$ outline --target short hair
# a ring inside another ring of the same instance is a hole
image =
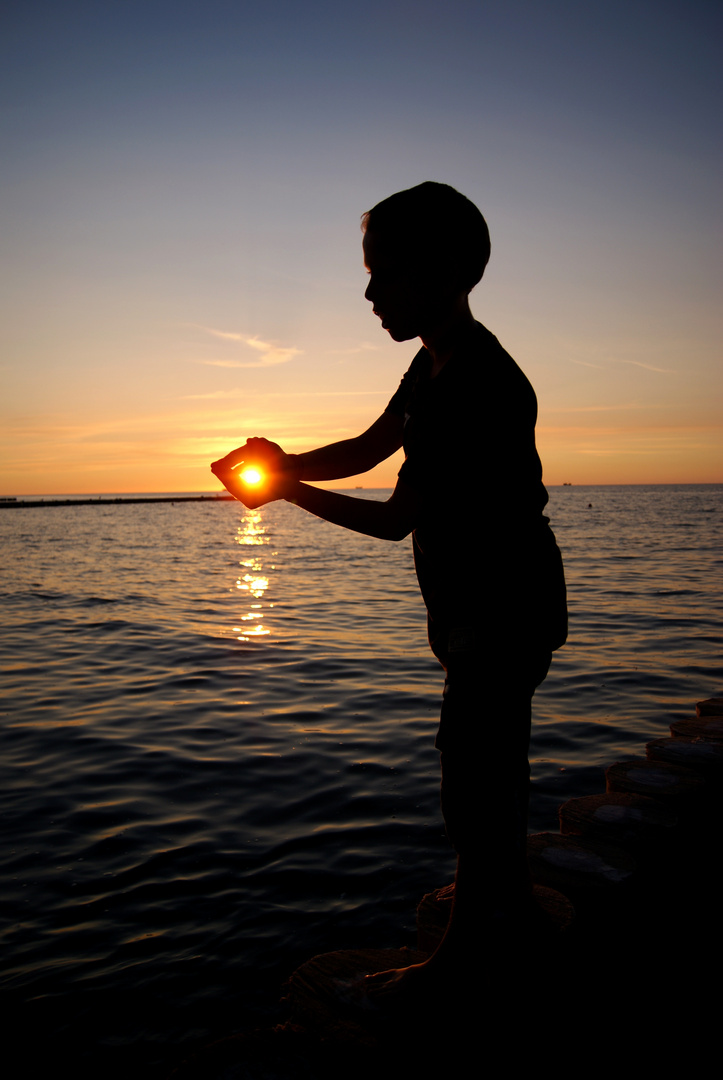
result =
[[[402,246],[412,260],[423,259],[429,265],[451,264],[465,289],[470,292],[481,279],[490,256],[490,241],[488,227],[482,214],[472,202],[450,185],[427,181],[409,189],[402,190],[387,198],[362,215],[362,230],[382,233]]]

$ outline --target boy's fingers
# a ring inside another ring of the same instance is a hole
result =
[[[210,468],[215,471],[225,469],[229,470],[234,468],[248,457],[248,452],[245,446],[234,450],[224,457],[213,463]]]
[[[211,464],[211,469],[215,475],[219,476],[230,473],[232,469],[227,459],[221,459]]]

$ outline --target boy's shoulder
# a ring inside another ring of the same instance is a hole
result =
[[[495,336],[481,323],[475,322],[474,327],[436,377],[430,380],[432,357],[424,346],[418,350],[386,410],[401,416],[419,409],[436,412],[460,412],[484,410],[502,418],[512,409],[517,414],[535,414],[537,406],[534,390],[525,374]]]
[[[500,405],[509,400],[520,402],[528,401],[536,406],[536,397],[530,381],[520,367],[495,336],[478,321],[475,325],[475,333],[471,335],[450,369],[450,375],[456,376],[457,382],[480,394],[492,402],[497,401]]]

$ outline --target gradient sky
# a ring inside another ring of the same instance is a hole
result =
[[[595,0],[358,1],[126,0],[11,0],[4,9],[0,63],[2,139],[2,420],[0,494],[217,490],[208,463],[252,435],[267,435],[294,452],[359,433],[381,413],[417,347],[391,342],[365,300],[359,215],[393,191],[430,179],[451,183],[479,205],[491,228],[493,259],[471,305],[531,378],[540,402],[538,441],[548,483],[723,482],[721,315],[720,127],[723,12],[719,1]],[[391,486],[399,464],[391,461],[358,482]]]

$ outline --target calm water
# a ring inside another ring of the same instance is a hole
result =
[[[409,542],[393,545],[345,533],[282,503],[249,513],[233,502],[0,510],[3,556],[2,612],[2,981],[4,1014],[30,1026],[34,1041],[70,1040],[77,1068],[163,1072],[183,1046],[276,1020],[280,982],[304,958],[333,948],[414,944],[414,907],[423,893],[452,879],[454,864],[439,817],[435,737],[442,673],[426,646],[424,610],[416,586]],[[550,514],[565,559],[570,593],[571,636],[536,699],[531,828],[556,828],[556,807],[568,797],[603,790],[602,767],[666,732],[671,719],[692,714],[695,700],[722,692],[720,595],[723,558],[723,486],[552,488]]]

